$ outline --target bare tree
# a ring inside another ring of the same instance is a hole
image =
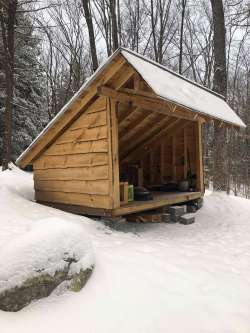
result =
[[[181,0],[181,9],[182,7],[181,14],[181,20],[180,37],[180,45],[179,62],[179,74],[182,74],[182,67],[183,49],[183,42],[184,26],[185,14],[187,2],[187,0]]]
[[[101,33],[104,39],[106,46],[107,54],[109,55],[119,47],[119,40],[121,36],[121,19],[120,6],[120,2],[115,0],[93,0],[93,4],[96,10],[97,11],[93,11],[93,16],[97,26]],[[117,17],[117,11],[119,16]]]
[[[165,53],[167,49],[173,40],[177,30],[176,20],[176,16],[171,12],[172,0],[166,1],[168,0],[150,0],[150,6],[149,10],[151,29],[152,41],[154,53],[154,57],[157,62],[163,63],[163,58]]]
[[[222,0],[211,0],[212,9],[213,17],[214,41],[214,71],[213,90],[227,98],[227,83],[226,60],[226,42],[225,33],[226,35],[225,24],[224,11],[223,4]],[[226,129],[217,122],[215,122],[214,127],[214,163],[213,182],[214,190],[220,190],[224,191],[227,187],[227,176],[225,160],[225,149]]]
[[[12,118],[13,106],[14,84],[14,53],[15,31],[15,26],[17,6],[17,0],[11,0],[7,1],[1,0],[0,3],[0,21],[1,25],[2,39],[4,51],[4,60],[5,66],[4,66],[6,86],[5,112],[4,123],[3,151],[2,170],[6,170],[11,159],[12,133]]]
[[[92,66],[94,72],[98,67],[98,61],[96,47],[95,37],[93,24],[91,11],[90,4],[89,0],[82,0],[82,3],[84,11],[86,22],[88,27],[89,41],[91,54],[92,62]]]
[[[119,47],[118,36],[117,18],[116,11],[116,0],[110,0],[110,10],[112,26],[112,41],[113,51],[114,51]]]

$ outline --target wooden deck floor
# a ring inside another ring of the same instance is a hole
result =
[[[119,208],[112,210],[112,215],[115,216],[130,214],[132,213],[139,212],[146,210],[149,210],[161,207],[166,205],[170,205],[188,201],[199,198],[202,196],[201,192],[167,192],[169,193],[163,192],[151,192],[153,195],[153,200],[145,201],[133,201],[123,205]]]
[[[113,209],[100,209],[88,207],[58,203],[45,202],[37,201],[43,204],[50,206],[73,213],[78,214],[97,216],[106,216],[113,217],[131,214],[134,213],[154,209],[168,205],[171,205],[188,201],[200,198],[203,194],[200,192],[172,192],[168,193],[160,192],[151,192],[154,196],[153,200],[145,201],[134,201],[117,208]]]

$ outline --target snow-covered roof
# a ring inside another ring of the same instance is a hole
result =
[[[230,107],[224,99],[224,97],[208,89],[203,86],[191,81],[159,64],[127,49],[122,49],[121,52],[126,59],[142,77],[157,95],[162,98],[208,116],[240,127],[245,127],[245,125],[239,117]]]
[[[61,118],[70,108],[72,105],[80,96],[96,79],[105,69],[118,55],[122,55],[127,61],[140,75],[145,81],[159,97],[166,100],[185,107],[196,113],[200,113],[212,118],[240,127],[246,127],[242,120],[238,116],[230,107],[226,102],[222,96],[172,71],[161,65],[130,50],[121,47],[114,52],[106,61],[102,63],[94,74],[86,81],[75,95],[69,100],[55,117],[51,121],[22,154],[18,158],[16,162],[18,165],[21,161],[35,145],[39,143],[41,137],[43,137]]]

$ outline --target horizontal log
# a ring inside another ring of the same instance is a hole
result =
[[[100,195],[108,195],[109,193],[109,181],[107,180],[86,181],[72,180],[68,181],[62,180],[52,180],[54,181],[48,180],[36,180],[35,183],[35,189],[37,190],[53,192],[55,191],[59,192],[74,193],[95,194]]]
[[[36,192],[35,190],[35,197],[36,201],[40,201],[49,202],[79,205],[87,206],[89,207],[104,208],[108,209],[110,206],[110,200],[109,196],[93,195],[74,193],[57,192],[41,191],[37,190]]]
[[[62,155],[82,153],[89,153],[96,152],[94,153],[108,152],[108,146],[107,139],[100,139],[102,140],[90,141],[86,142],[66,143],[58,145],[53,145],[46,151],[44,155],[46,156],[55,155]]]
[[[102,165],[107,165],[108,163],[108,154],[106,153],[88,153],[84,154],[66,155],[56,156],[58,155],[52,156],[48,156],[42,155],[39,159],[34,162],[33,167],[34,170],[43,169],[67,168],[72,167],[86,167]]]
[[[108,166],[97,166],[93,167],[72,168],[62,169],[55,169],[39,170],[35,170],[34,173],[34,180],[89,180],[97,180],[108,179]]]
[[[67,143],[85,142],[89,141],[93,141],[107,138],[107,126],[106,125],[92,128],[83,128],[76,130],[72,131],[68,130],[56,141],[56,145]]]
[[[86,113],[89,114],[99,112],[105,110],[106,110],[107,106],[107,104],[106,97],[102,96],[100,97],[92,103],[88,109],[87,109]]]
[[[99,111],[101,112],[88,114],[89,113],[84,114],[80,117],[70,126],[69,130],[72,131],[84,128],[94,128],[100,126],[106,125],[107,123],[107,119],[106,111]]]

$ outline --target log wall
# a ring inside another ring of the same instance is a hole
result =
[[[109,178],[110,177],[109,166],[110,161],[109,150],[109,144],[110,140],[109,136],[108,115],[108,100],[104,97],[99,97],[33,164],[34,172],[35,195],[37,201],[54,202],[67,204],[71,204],[108,209],[112,208],[112,204],[110,194],[112,190]]]

